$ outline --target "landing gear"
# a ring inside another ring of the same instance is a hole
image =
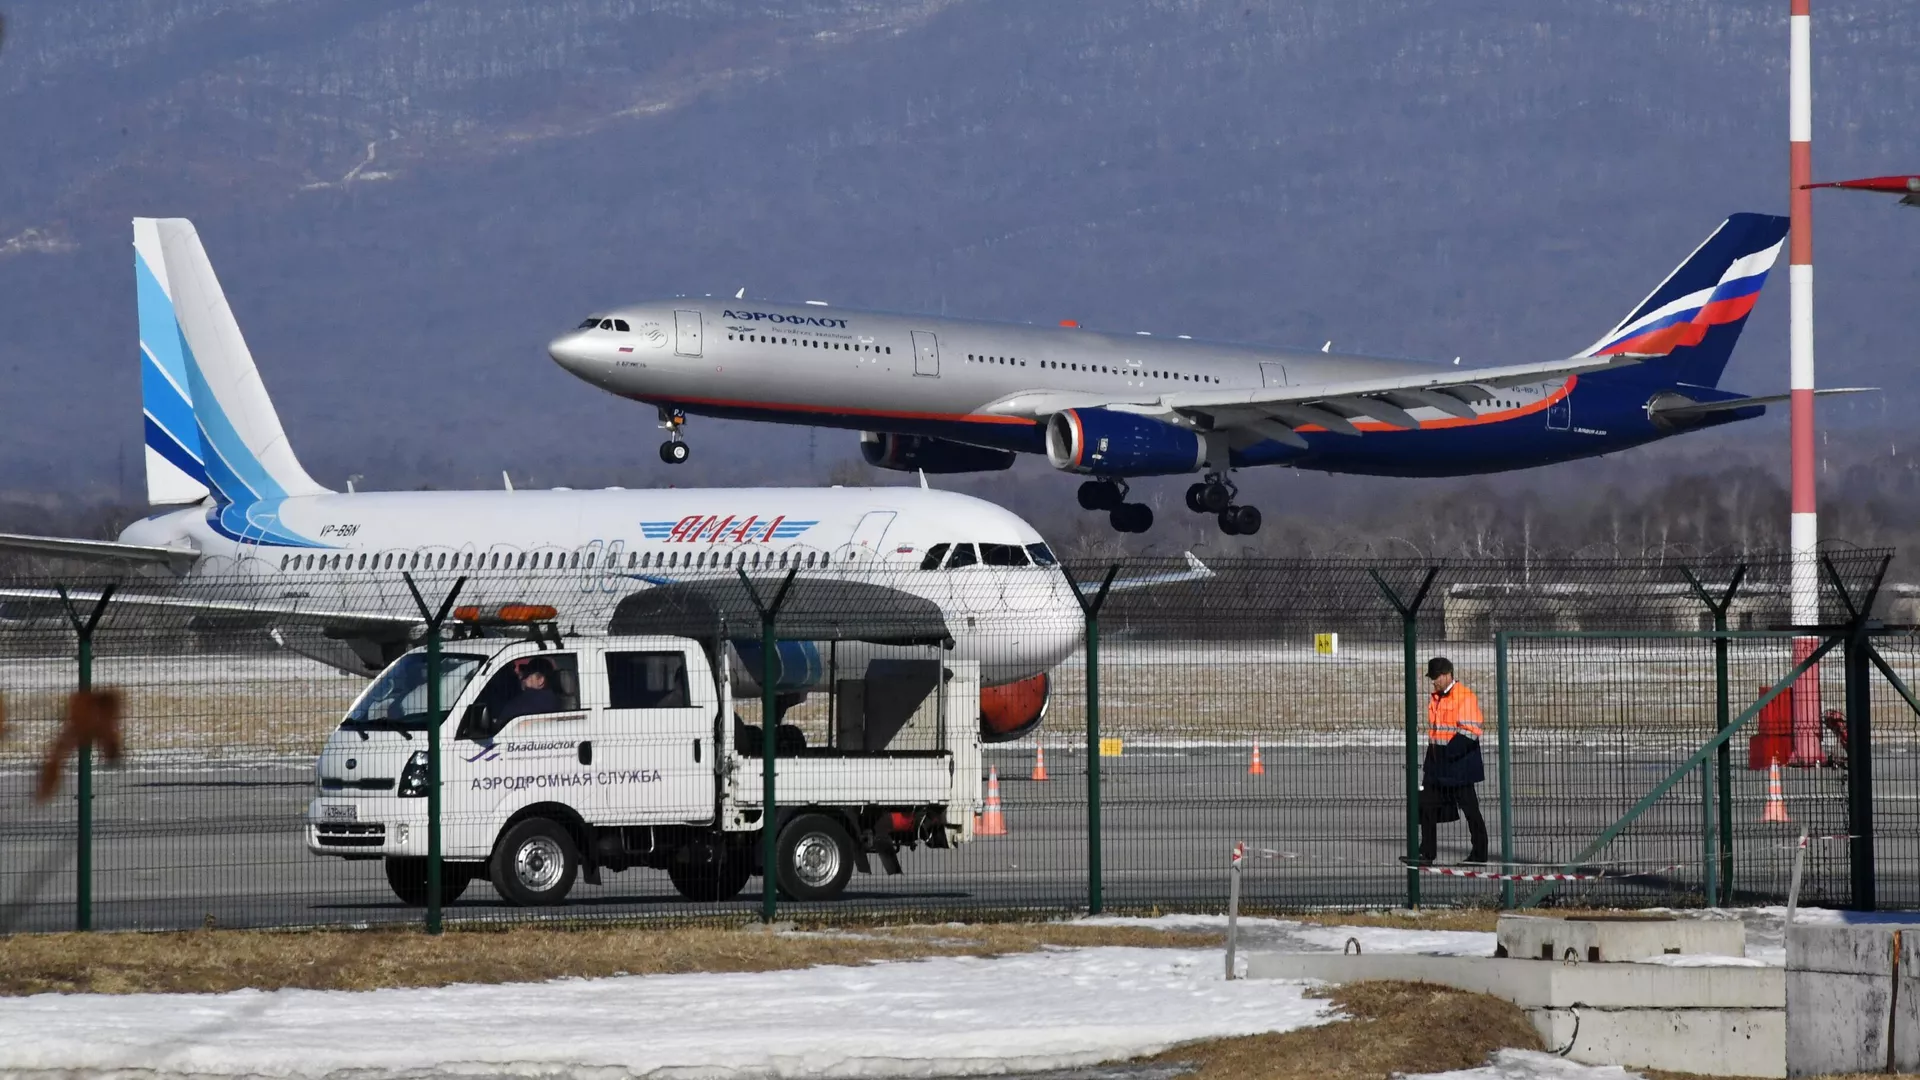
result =
[[[1230,536],[1255,534],[1262,524],[1261,514],[1256,507],[1233,505],[1238,492],[1224,473],[1209,474],[1204,481],[1192,484],[1186,491],[1187,506],[1194,512],[1216,516],[1222,533]]]
[[[1153,521],[1152,509],[1144,504],[1126,503],[1127,488],[1123,481],[1108,479],[1099,479],[1083,482],[1078,489],[1078,502],[1084,510],[1108,512],[1111,527],[1121,533],[1144,533],[1151,528]]]
[[[660,458],[665,463],[675,465],[685,463],[690,456],[690,447],[683,441],[680,429],[685,424],[686,418],[685,413],[680,409],[661,406],[659,410],[660,426],[667,430],[669,434],[668,440],[662,443],[659,449]]]

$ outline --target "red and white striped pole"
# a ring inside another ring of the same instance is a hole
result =
[[[1790,524],[1790,601],[1792,622],[1801,626],[1819,622],[1819,579],[1815,551],[1818,539],[1815,485],[1813,287],[1811,199],[1811,38],[1809,0],[1790,0],[1790,404],[1791,515]],[[1804,674],[1793,688],[1793,765],[1811,765],[1820,762],[1820,685],[1817,666]],[[1796,638],[1794,652],[1796,664],[1817,648],[1817,638]]]

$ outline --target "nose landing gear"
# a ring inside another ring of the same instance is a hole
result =
[[[1083,482],[1078,489],[1078,500],[1083,509],[1108,512],[1110,525],[1116,531],[1124,533],[1143,533],[1149,530],[1154,522],[1151,508],[1144,504],[1126,502],[1127,488],[1123,481],[1112,479],[1099,479]]]
[[[690,456],[690,447],[683,440],[680,429],[685,424],[686,416],[681,409],[661,406],[659,410],[660,426],[668,431],[670,437],[659,447],[659,456],[664,463],[676,465],[686,462]]]
[[[1211,473],[1203,481],[1192,484],[1186,491],[1186,501],[1189,509],[1197,513],[1216,515],[1222,533],[1226,535],[1252,535],[1258,531],[1262,522],[1261,514],[1256,507],[1234,505],[1238,491],[1224,473]]]

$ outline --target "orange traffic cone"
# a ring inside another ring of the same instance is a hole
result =
[[[1036,755],[1034,767],[1030,777],[1031,781],[1047,781],[1049,778],[1046,767],[1043,744],[1036,742]]]
[[[1007,834],[1007,829],[1001,806],[997,774],[997,769],[990,769],[985,808],[978,821],[975,832],[979,836],[998,836]]]
[[[1257,741],[1252,747],[1252,757],[1248,771],[1248,775],[1264,775],[1265,771]]]
[[[1761,821],[1765,823],[1788,823],[1789,819],[1783,794],[1780,764],[1776,758],[1770,767],[1769,788],[1766,806]]]

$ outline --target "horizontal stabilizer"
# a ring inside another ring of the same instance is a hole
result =
[[[1109,587],[1109,592],[1212,579],[1216,574],[1189,551],[1183,554],[1188,568],[1184,570],[1150,574],[1127,578],[1115,578]],[[1078,589],[1083,595],[1096,596],[1101,591],[1102,581],[1085,581],[1076,583]]]
[[[0,550],[84,560],[111,561],[139,564],[163,564],[178,572],[186,572],[200,555],[192,549],[128,544],[118,542],[0,533]]]
[[[1680,419],[1707,415],[1712,413],[1773,404],[1789,401],[1791,397],[1790,392],[1772,395],[1743,397],[1725,400],[1704,402],[1691,402],[1681,399],[1671,404],[1656,403],[1648,408],[1652,415],[1673,419]],[[1815,396],[1823,396],[1877,391],[1879,388],[1860,387],[1820,389],[1813,391]]]

